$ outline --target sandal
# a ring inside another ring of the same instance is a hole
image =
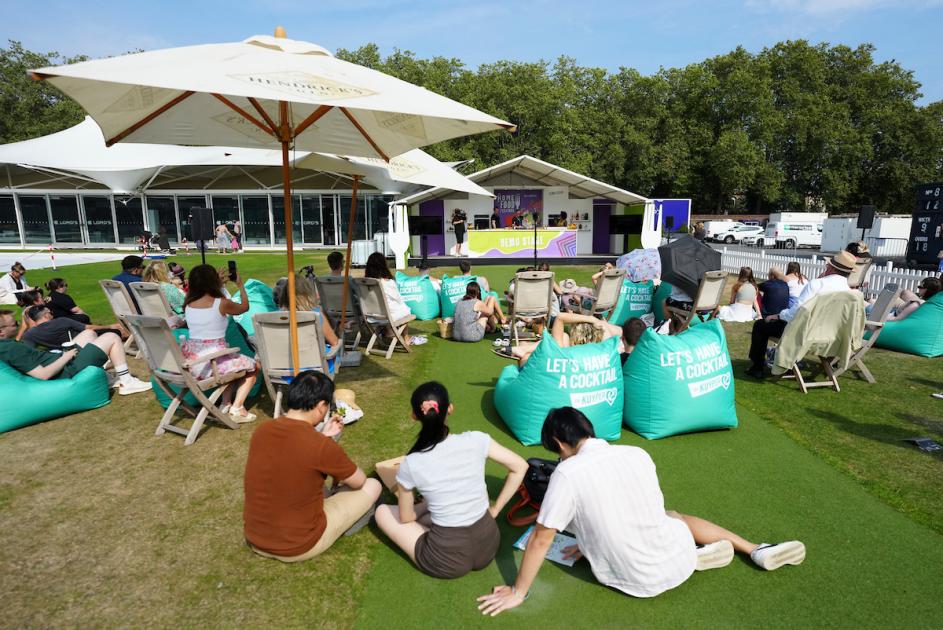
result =
[[[504,347],[493,349],[492,352],[496,355],[504,359],[517,360],[517,357],[513,355],[513,353],[510,347],[504,346]]]

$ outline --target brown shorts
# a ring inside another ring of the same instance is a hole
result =
[[[500,534],[494,519],[487,511],[480,519],[471,525],[462,527],[446,527],[432,524],[431,529],[418,538],[415,548],[415,557],[418,568],[428,575],[439,578],[450,579],[461,577],[473,570],[480,570],[489,565],[496,555],[500,542]]]

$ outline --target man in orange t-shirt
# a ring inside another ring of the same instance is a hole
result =
[[[344,425],[336,414],[326,421],[320,433],[314,428],[327,418],[333,397],[334,386],[331,380],[321,372],[307,371],[296,376],[287,390],[285,414],[277,419],[264,422],[256,429],[251,439],[244,478],[244,535],[251,548],[261,555],[289,562],[306,560],[321,554],[374,506],[381,492],[381,485],[376,479],[367,479],[363,471],[354,464],[333,438],[341,433]],[[325,481],[328,475],[344,486],[325,499]]]

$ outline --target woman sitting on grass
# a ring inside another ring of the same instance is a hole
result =
[[[760,313],[759,303],[757,298],[758,290],[751,267],[745,266],[740,269],[738,278],[731,291],[730,304],[719,308],[717,317],[722,321],[737,322],[749,322],[757,318]]]
[[[142,275],[142,281],[154,283],[158,284],[174,314],[178,315],[182,315],[184,311],[184,303],[186,299],[186,294],[171,281],[171,274],[167,264],[162,261],[157,260],[150,263],[145,269]]]
[[[523,458],[492,440],[486,433],[474,431],[451,435],[446,420],[453,411],[446,388],[438,382],[427,382],[417,388],[411,396],[412,416],[422,425],[416,442],[401,464],[396,475],[398,506],[383,505],[376,509],[375,519],[380,529],[405,552],[421,571],[434,577],[456,578],[489,565],[496,555],[500,542],[500,536],[495,519],[520,486],[528,466]],[[485,480],[485,463],[488,458],[509,470],[501,491],[494,503],[490,505]],[[421,493],[424,501],[415,505],[413,489]]]
[[[382,289],[390,312],[391,323],[401,320],[411,315],[410,309],[401,295],[390,271],[385,256],[380,252],[375,252],[368,257],[364,273],[365,277],[379,280]],[[421,345],[427,342],[427,337],[417,335],[412,337],[408,334],[408,330],[404,330],[404,339],[408,345]]]
[[[234,282],[241,293],[241,303],[236,303],[223,295],[223,278],[228,276],[226,270],[218,271],[210,265],[197,265],[190,273],[189,290],[185,303],[185,315],[189,331],[189,338],[182,343],[182,355],[191,364],[190,371],[199,381],[213,376],[213,370],[209,361],[199,361],[200,357],[228,348],[225,337],[230,315],[241,315],[249,310],[248,295],[238,274]],[[256,380],[258,367],[255,360],[242,354],[228,354],[216,360],[217,370],[220,375],[241,371],[247,372],[245,376],[228,385],[222,396],[222,411],[229,414],[234,422],[250,422],[257,417],[245,409],[245,402]]]
[[[481,298],[481,288],[477,282],[473,281],[466,285],[466,293],[462,300],[455,304],[453,338],[458,341],[477,342],[483,339],[485,332],[494,332],[499,324],[504,325],[507,321],[495,297],[489,294],[483,302]]]

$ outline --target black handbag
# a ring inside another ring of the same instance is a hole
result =
[[[536,521],[541,503],[546,493],[549,484],[550,478],[559,462],[540,458],[529,458],[527,461],[529,466],[518,492],[521,498],[507,511],[507,519],[510,524],[517,527],[529,525]],[[517,514],[525,508],[531,508],[534,513],[522,515]]]

